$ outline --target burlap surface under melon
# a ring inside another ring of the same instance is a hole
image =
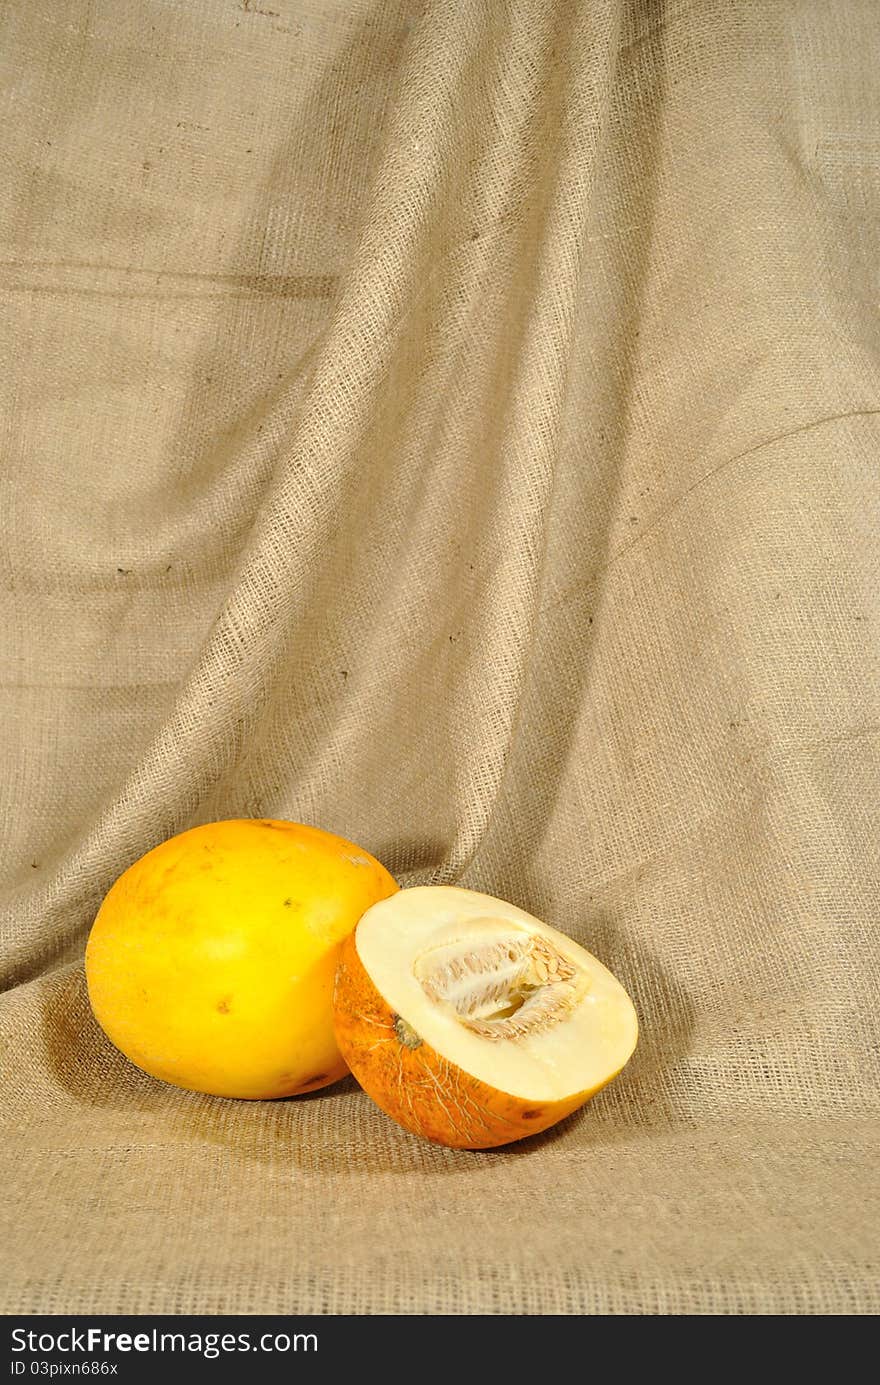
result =
[[[266,0],[7,0],[0,39],[4,119],[0,214],[2,519],[0,768],[3,964],[2,1308],[8,1311],[847,1313],[879,1309],[871,1152],[877,1135],[880,362],[876,280],[880,238],[880,8],[866,0]],[[450,1153],[404,1135],[349,1082],[305,1100],[251,1105],[184,1094],[144,1077],[115,1053],[90,1019],[80,966],[86,932],[102,895],[124,867],[160,839],[195,822],[239,814],[287,817],[327,826],[373,850],[405,884],[454,881],[505,896],[571,933],[612,967],[637,1000],[643,1039],[630,1068],[590,1106],[544,1138],[493,1154]]]

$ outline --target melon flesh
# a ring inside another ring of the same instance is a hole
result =
[[[394,1036],[377,1033],[376,1015],[363,1032],[365,1051],[395,1040],[412,1058],[475,1081],[483,1094],[495,1091],[515,1101],[504,1108],[509,1121],[517,1101],[560,1113],[573,1109],[614,1077],[630,1057],[639,1035],[635,1008],[623,987],[599,961],[570,938],[504,900],[454,887],[417,887],[400,892],[372,906],[362,917],[350,942],[365,976],[365,983],[385,1005]],[[399,1119],[400,1094],[388,1093],[395,1110],[384,1099],[382,1071],[393,1077],[396,1065],[388,1062],[381,1071],[370,1052],[360,1053],[356,1018],[344,1014],[350,965],[337,982],[337,1031],[352,1069],[375,1098]],[[398,1085],[411,1068],[397,1064]],[[505,1138],[518,1138],[533,1131],[526,1128]]]

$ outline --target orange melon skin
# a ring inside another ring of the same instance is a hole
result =
[[[356,1079],[378,1106],[407,1131],[447,1147],[476,1150],[502,1146],[545,1130],[581,1106],[607,1083],[556,1102],[532,1103],[497,1089],[471,1076],[412,1033],[383,999],[363,967],[352,932],[343,943],[336,978],[334,1001],[334,1025],[337,1044]]]

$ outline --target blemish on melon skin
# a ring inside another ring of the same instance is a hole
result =
[[[394,1015],[394,1030],[397,1038],[404,1047],[414,1050],[420,1047],[423,1041],[420,1035],[400,1015]]]
[[[542,1114],[541,1109],[528,1109],[522,1111],[522,1120],[533,1120],[539,1118]]]
[[[225,996],[220,999],[217,1004],[216,1009],[219,1013],[224,1014],[230,1013],[231,1007],[231,996]]]
[[[359,853],[345,852],[342,857],[357,866],[370,866],[370,860],[365,856]]]

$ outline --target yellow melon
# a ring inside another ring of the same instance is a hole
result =
[[[638,1042],[636,1010],[623,987],[599,961],[569,937],[503,900],[455,887],[429,887],[406,889],[371,907],[343,944],[335,990],[334,1008],[338,1045],[356,1078],[378,1105],[404,1128],[443,1145],[475,1149],[503,1145],[548,1128],[586,1102],[621,1070]]]
[[[91,929],[85,957],[89,996],[96,1018],[112,1042],[134,1063],[152,1076],[184,1088],[236,1098],[275,1098],[318,1089],[340,1078],[347,1070],[334,1036],[331,993],[341,945],[367,907],[397,890],[397,883],[376,859],[348,841],[312,827],[284,821],[247,819],[216,822],[185,831],[154,848],[124,872],[108,892]]]

